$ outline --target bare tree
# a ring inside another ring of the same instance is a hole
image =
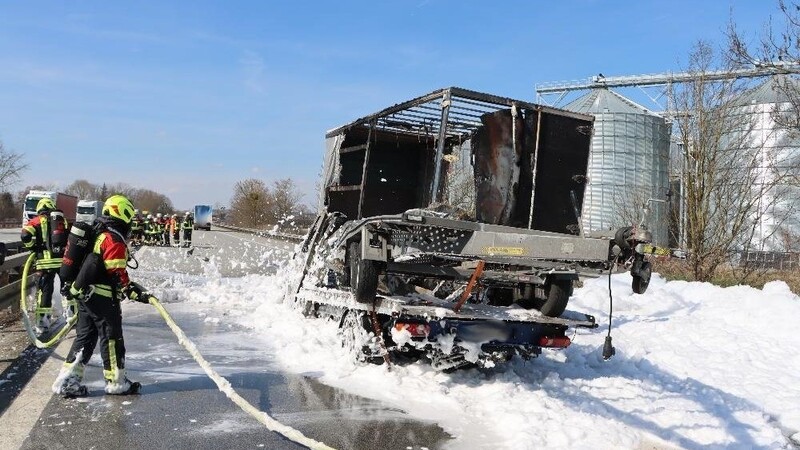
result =
[[[771,19],[765,26],[763,32],[754,40],[748,39],[746,34],[739,29],[733,21],[729,23],[727,32],[728,44],[728,50],[727,55],[733,64],[743,66],[770,67],[774,69],[779,73],[797,73],[797,65],[800,60],[800,3],[794,2],[788,3],[784,0],[778,0],[776,4],[779,13],[775,20]],[[788,121],[783,124],[797,128],[800,123],[800,115],[795,113],[800,112],[800,89],[796,83],[791,83],[788,78],[778,85],[779,90],[783,91],[795,114],[782,116]]]
[[[274,182],[273,189],[271,193],[270,211],[272,218],[274,224],[284,225],[288,218],[296,216],[299,212],[299,203],[302,196],[299,192],[293,180],[286,178]]]
[[[104,199],[100,199],[100,190],[97,185],[83,179],[76,180],[65,188],[65,193],[77,196],[79,199],[92,200],[106,200]]]
[[[229,214],[232,223],[239,226],[253,228],[260,228],[267,223],[271,216],[270,208],[271,194],[265,183],[261,180],[251,178],[237,182],[234,188],[234,192],[231,202]]]
[[[172,213],[174,210],[173,205],[171,200],[163,194],[147,189],[133,189],[128,187],[126,190],[120,191],[109,189],[109,193],[120,193],[129,197],[137,209],[151,213]]]
[[[27,164],[23,162],[22,155],[6,149],[2,142],[0,142],[0,190],[4,190],[19,180],[21,173],[28,168]]]
[[[18,219],[21,211],[21,206],[16,203],[13,196],[10,192],[5,191],[0,194],[0,219]]]
[[[694,81],[673,87],[671,94],[678,112],[674,124],[682,151],[679,156],[682,169],[685,238],[689,253],[689,260],[695,279],[708,281],[720,265],[730,261],[736,252],[748,249],[774,231],[764,229],[763,225],[766,214],[773,214],[782,194],[778,189],[785,181],[785,176],[774,170],[774,157],[770,153],[769,142],[773,141],[772,130],[764,125],[763,117],[749,105],[743,104],[741,100],[747,86],[740,80],[709,81],[705,74],[717,70],[718,59],[709,45],[701,41],[690,55],[688,72],[695,74]]]

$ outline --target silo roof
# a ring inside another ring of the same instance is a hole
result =
[[[629,99],[607,88],[595,88],[585,95],[567,104],[564,108],[571,111],[587,114],[616,113],[626,113],[655,115],[651,111]]]
[[[790,90],[795,92],[800,91],[800,84],[796,79],[786,75],[775,75],[770,77],[760,85],[744,93],[736,103],[740,106],[758,104],[771,104],[789,102],[789,98],[781,85],[791,85]]]

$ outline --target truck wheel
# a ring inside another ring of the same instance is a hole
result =
[[[638,274],[632,274],[633,278],[632,285],[632,289],[634,293],[641,294],[645,293],[648,287],[651,278],[652,270],[652,266],[650,262],[645,261],[642,262],[638,272]]]
[[[572,290],[572,279],[557,279],[550,281],[547,296],[547,298],[539,309],[542,314],[549,317],[559,317],[565,310],[569,300]]]
[[[345,312],[340,325],[339,334],[342,340],[342,346],[350,353],[351,353],[357,362],[364,362],[367,358],[366,351],[370,337],[368,332],[364,326],[364,312],[351,310]]]
[[[360,242],[354,242],[349,245],[348,250],[350,277],[350,288],[356,301],[360,303],[369,303],[373,301],[377,293],[378,280],[379,276],[378,266],[376,262],[371,260],[361,260]]]

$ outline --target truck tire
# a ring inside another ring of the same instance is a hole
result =
[[[342,345],[354,358],[358,362],[365,362],[367,359],[366,351],[369,340],[369,334],[364,324],[364,313],[360,311],[351,310],[345,312],[340,323],[339,334],[342,341]]]
[[[351,242],[348,248],[348,254],[350,274],[350,289],[356,301],[360,303],[369,303],[373,301],[377,293],[379,273],[377,262],[370,260],[361,260],[360,242]]]
[[[642,262],[638,272],[638,274],[632,274],[633,279],[632,284],[632,289],[634,293],[641,294],[645,293],[648,287],[651,278],[652,270],[652,266],[650,262],[645,261]]]
[[[542,314],[549,317],[559,317],[565,310],[572,292],[572,279],[556,279],[549,282],[549,287],[547,295],[547,298],[539,309]]]

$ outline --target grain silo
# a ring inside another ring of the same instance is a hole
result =
[[[788,75],[774,75],[756,87],[748,91],[737,100],[735,113],[748,116],[746,123],[747,133],[747,145],[753,147],[745,154],[752,154],[759,165],[762,197],[758,203],[759,208],[755,222],[757,226],[752,244],[754,250],[769,251],[797,251],[800,243],[800,195],[796,183],[800,161],[800,145],[796,131],[791,130],[796,125],[797,112],[792,100],[800,91],[800,84]],[[781,117],[787,121],[777,120]],[[755,189],[759,188],[756,182]]]
[[[564,109],[595,116],[595,120],[588,174],[589,181],[585,193],[583,211],[583,226],[586,231],[606,230],[625,225],[637,220],[642,211],[642,205],[650,199],[658,200],[649,202],[649,214],[645,222],[653,234],[654,243],[667,246],[668,214],[667,195],[669,191],[668,164],[671,128],[663,117],[606,88],[597,88],[568,104]]]

